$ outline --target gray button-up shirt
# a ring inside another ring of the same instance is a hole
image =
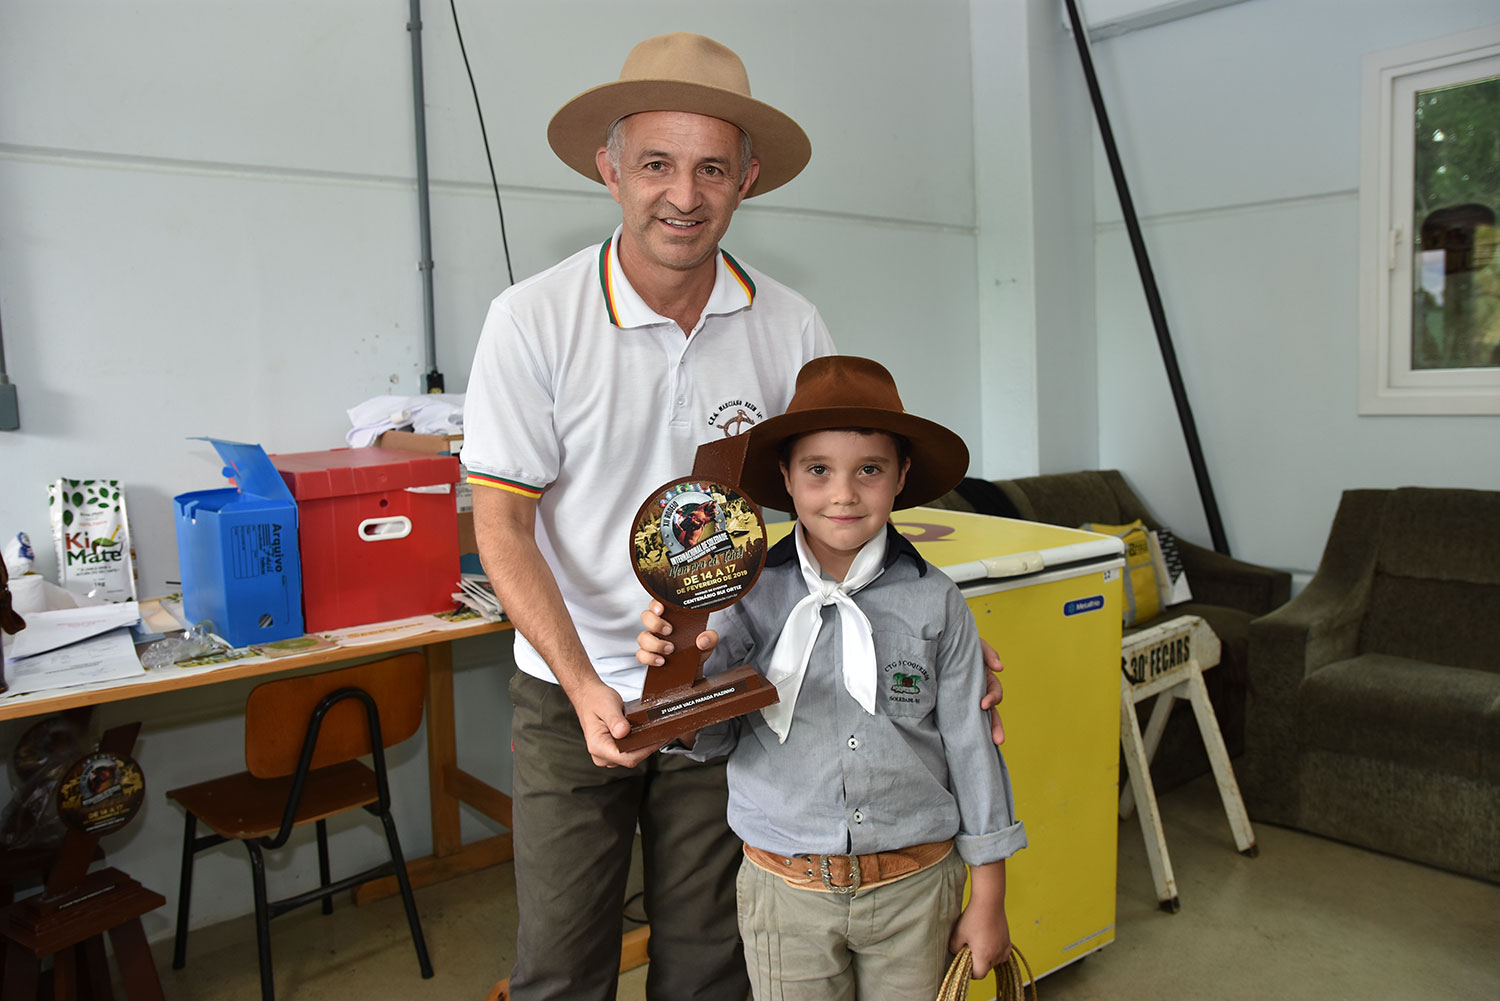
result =
[[[826,606],[786,742],[781,744],[758,712],[700,731],[691,756],[704,759],[730,753],[728,822],[745,843],[780,854],[866,854],[954,838],[961,859],[975,865],[1004,859],[1027,844],[1023,825],[1016,819],[1007,769],[978,705],[986,683],[977,627],[963,595],[947,577],[930,569],[912,545],[889,526],[885,573],[853,596],[871,622],[878,669],[875,715],[867,714],[843,686],[841,636],[837,608]],[[762,576],[745,599],[711,617],[721,641],[705,669],[709,674],[748,662],[764,672],[789,612],[807,593],[791,535],[770,550]]]

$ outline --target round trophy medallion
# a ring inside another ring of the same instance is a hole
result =
[[[735,488],[710,479],[692,478],[673,481],[654,491],[635,516],[631,540],[632,562],[639,580],[652,596],[667,606],[705,612],[721,609],[737,601],[754,584],[764,564],[766,549],[765,525],[757,504]]]
[[[65,773],[58,789],[58,814],[67,826],[87,834],[105,834],[124,826],[140,810],[144,795],[144,778],[141,769],[132,759],[101,752],[82,757]]]

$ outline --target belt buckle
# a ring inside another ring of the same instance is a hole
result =
[[[826,855],[821,856],[819,865],[822,882],[825,889],[832,892],[851,896],[857,892],[861,884],[861,870],[858,856],[852,854],[847,856],[850,862],[850,871],[851,885],[846,887],[834,885],[831,880],[831,870],[830,857]]]

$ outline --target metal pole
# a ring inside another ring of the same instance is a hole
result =
[[[1153,323],[1215,550],[1228,556],[1229,548],[1189,402],[1176,357],[1163,306],[1095,73],[1087,40],[1075,0],[1065,0],[1082,66]]]
[[[443,392],[443,376],[437,369],[436,358],[433,275],[434,263],[432,259],[427,150],[421,36],[422,27],[420,0],[410,0],[410,11],[407,26],[411,42],[414,114],[417,161],[417,176],[421,254],[418,266],[422,276],[424,313],[425,351],[427,369],[425,390],[430,393]]]

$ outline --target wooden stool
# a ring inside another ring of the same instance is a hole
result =
[[[1200,616],[1181,616],[1122,639],[1121,738],[1129,778],[1122,789],[1119,811],[1123,819],[1138,810],[1146,849],[1160,907],[1173,914],[1181,908],[1149,768],[1172,708],[1178,698],[1191,703],[1238,850],[1251,858],[1259,852],[1201,672],[1219,663],[1221,642]],[[1137,703],[1159,695],[1143,737],[1135,710]]]

